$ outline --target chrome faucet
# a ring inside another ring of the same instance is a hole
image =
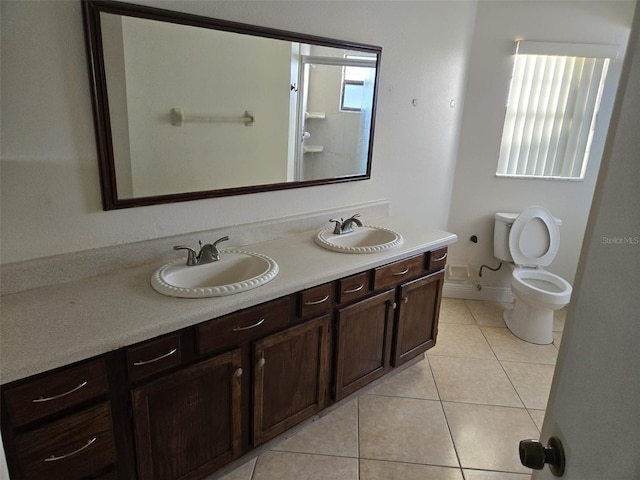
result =
[[[193,266],[210,263],[220,260],[220,255],[217,246],[221,242],[229,240],[229,236],[225,236],[212,243],[203,245],[202,241],[199,241],[200,250],[197,254],[194,249],[186,246],[173,246],[174,250],[188,250],[187,265],[189,266]]]
[[[336,219],[330,219],[329,221],[335,223],[335,227],[333,233],[337,235],[348,233],[351,233],[353,230],[353,224],[357,225],[358,227],[362,227],[362,221],[358,220],[359,214],[356,214],[351,217],[345,220],[342,217],[340,220]]]

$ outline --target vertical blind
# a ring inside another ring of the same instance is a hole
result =
[[[617,47],[604,45],[557,44],[546,42],[517,42],[515,61],[504,125],[497,171],[497,175],[512,176],[580,179],[584,178],[592,137],[609,61],[617,54]]]

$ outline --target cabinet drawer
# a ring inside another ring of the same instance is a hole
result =
[[[198,345],[199,353],[208,353],[230,348],[263,336],[267,333],[286,327],[289,321],[289,296],[280,299],[220,318],[204,323],[198,327]]]
[[[431,251],[427,253],[427,271],[432,272],[444,269],[448,253],[447,252],[447,246],[439,249]]]
[[[370,283],[370,277],[368,272],[362,272],[364,273],[353,275],[338,281],[338,302],[342,304],[362,298],[371,292]]]
[[[394,286],[400,282],[417,276],[423,273],[423,256],[419,255],[383,266],[374,269],[374,290],[378,290]]]
[[[327,283],[322,285],[308,289],[298,293],[298,314],[300,317],[304,317],[314,314],[319,314],[328,312],[333,307],[334,287],[334,283]]]
[[[20,426],[45,417],[104,394],[108,390],[104,360],[100,359],[62,370],[58,372],[44,376],[15,388],[8,389],[4,392],[8,410],[13,426]]]
[[[146,342],[134,347],[128,348],[126,352],[127,360],[127,364],[130,380],[134,382],[148,377],[154,374],[164,371],[181,363],[182,354],[180,340],[180,334],[176,333]]]
[[[109,404],[106,402],[19,436],[16,440],[19,461],[25,478],[32,480],[64,478],[66,480],[72,480],[84,478],[107,467],[116,461],[116,455]]]

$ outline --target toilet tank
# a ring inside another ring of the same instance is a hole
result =
[[[514,261],[510,253],[509,244],[509,237],[511,225],[512,225],[519,214],[517,213],[495,213],[494,234],[494,256],[503,261],[510,262]]]
[[[518,213],[495,213],[494,232],[494,256],[502,261],[513,262],[513,258],[510,252],[509,243],[509,237],[511,226],[520,214]],[[556,217],[553,218],[558,226],[562,226],[562,220]]]

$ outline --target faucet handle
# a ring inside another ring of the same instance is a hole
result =
[[[196,253],[195,250],[189,247],[185,246],[174,246],[173,249],[176,250],[187,250],[188,252],[187,264],[188,266],[192,266],[197,265]]]
[[[337,220],[339,219],[329,219],[330,222],[334,222],[335,224],[334,230],[333,233],[334,234],[338,235],[342,233],[342,223],[343,219]]]

